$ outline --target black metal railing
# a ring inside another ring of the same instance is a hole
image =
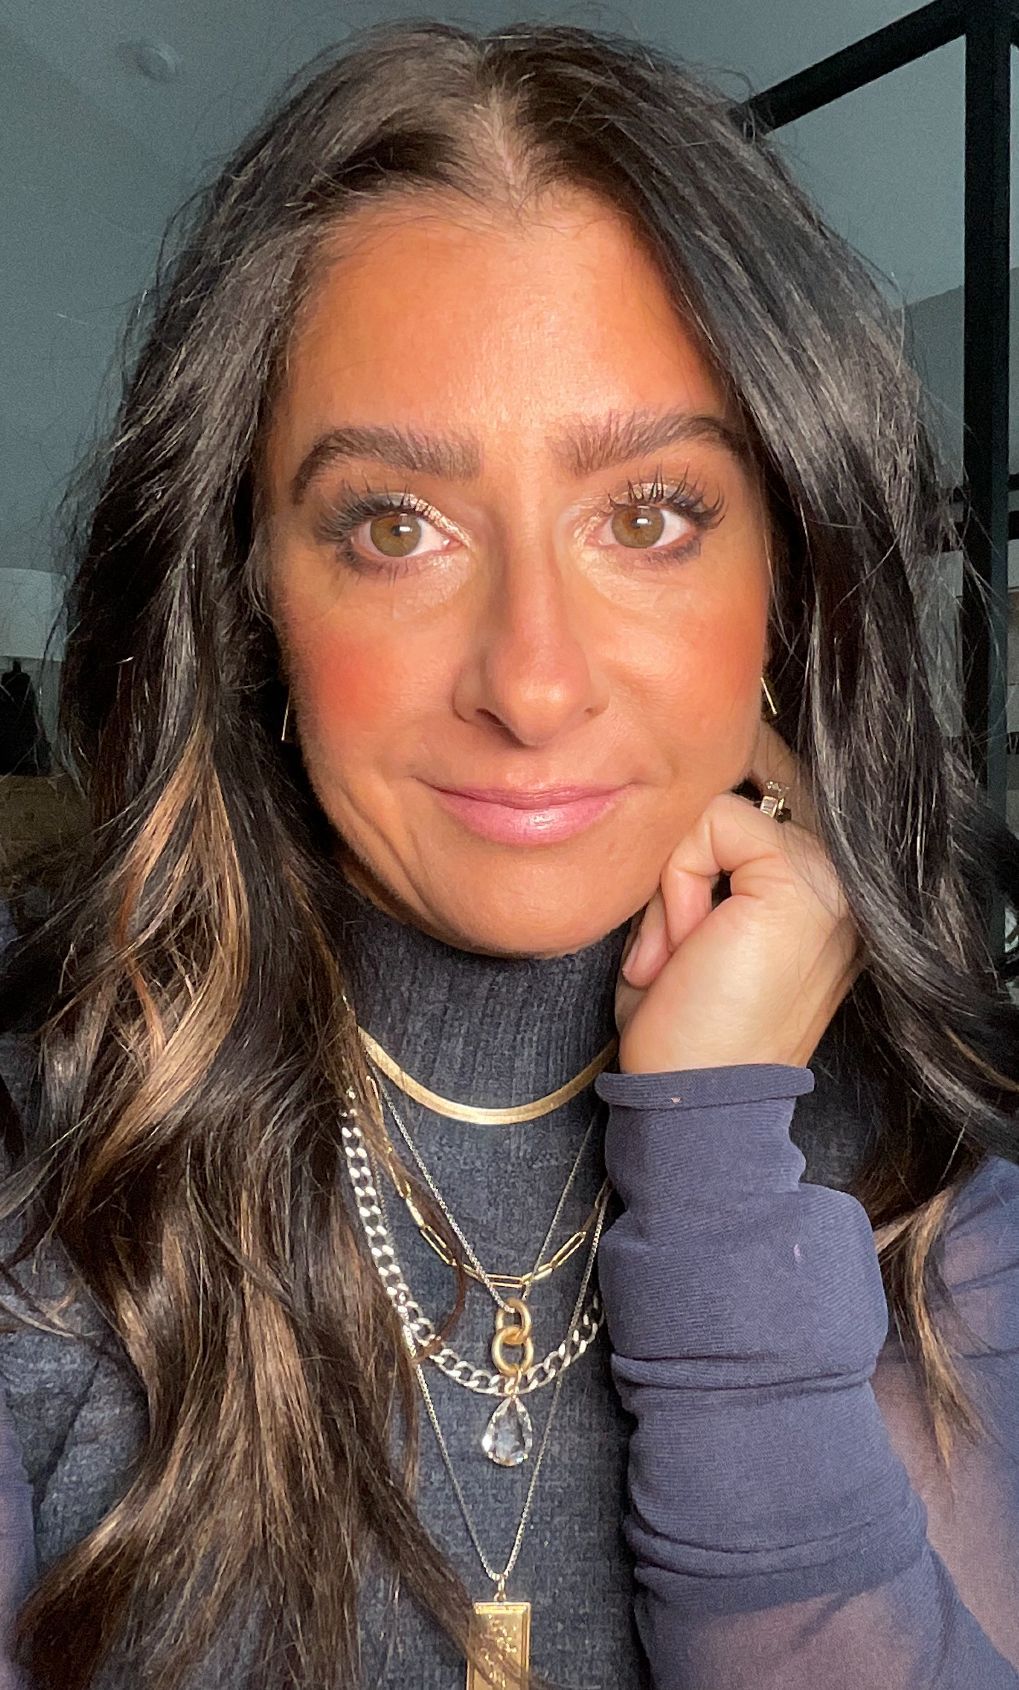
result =
[[[966,679],[964,714],[970,758],[993,806],[1005,817],[1007,772],[1006,674],[1008,595],[1008,538],[1019,538],[1019,512],[1009,513],[1009,492],[1019,487],[1019,477],[1009,477],[1009,271],[1010,91],[1013,47],[1019,46],[1019,0],[936,0],[752,97],[743,108],[758,130],[777,130],[961,38],[965,54],[965,136],[963,394],[963,485],[958,491],[961,509],[960,531],[967,554],[987,592],[987,610],[976,585],[964,580],[960,632]]]

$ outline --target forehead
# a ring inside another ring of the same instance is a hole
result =
[[[527,214],[485,215],[464,202],[422,197],[365,209],[330,233],[317,252],[294,324],[271,421],[277,447],[290,443],[295,451],[336,421],[409,423],[490,443],[559,437],[565,419],[636,409],[679,409],[726,414],[724,389],[658,268],[627,221],[595,197],[580,192],[548,197]]]

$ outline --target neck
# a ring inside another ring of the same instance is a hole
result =
[[[360,873],[344,866],[338,889],[338,943],[358,1021],[412,1077],[444,1096],[481,1107],[499,1107],[525,1103],[556,1090],[584,1068],[615,1034],[614,997],[619,963],[629,927],[628,920],[579,952],[554,957],[504,956],[461,948],[420,927],[394,904],[384,907]]]

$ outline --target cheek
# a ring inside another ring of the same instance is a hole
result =
[[[300,696],[303,734],[329,751],[339,752],[362,739],[373,740],[396,721],[408,702],[403,676],[392,651],[380,651],[376,643],[369,644],[335,636],[305,642],[293,656],[292,663]]]
[[[748,720],[754,721],[759,711],[764,640],[763,622],[758,618],[732,616],[702,628],[697,639],[686,645],[682,663],[674,672],[670,691],[669,710],[685,748],[703,747],[706,755],[717,755],[729,735],[741,742],[746,732]]]
[[[743,702],[747,695],[756,698],[760,685],[761,651],[761,633],[757,623],[734,621],[707,641],[705,652],[705,661],[699,678],[706,706],[723,712],[728,704]]]

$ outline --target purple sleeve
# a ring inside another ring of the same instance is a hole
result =
[[[600,1244],[599,1269],[617,1389],[635,1424],[630,1446],[626,1538],[636,1558],[636,1621],[659,1690],[1019,1690],[1019,1167],[990,1158],[960,1194],[943,1248],[942,1269],[976,1341],[964,1380],[983,1412],[988,1435],[967,1449],[952,1491],[939,1474],[918,1389],[897,1345],[888,1343],[889,1317],[871,1227],[864,1207],[850,1193],[800,1182],[807,1163],[788,1133],[797,1096],[814,1089],[809,1067],[752,1064],[661,1073],[599,1075],[595,1090],[610,1104],[605,1163],[624,1207]],[[982,1338],[1002,1353],[983,1355]]]

